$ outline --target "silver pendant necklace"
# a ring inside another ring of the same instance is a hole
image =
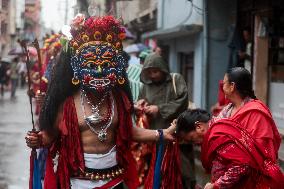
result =
[[[87,103],[92,106],[91,107],[91,108],[96,107],[95,110],[96,110],[94,113],[92,108],[92,115],[86,117],[86,115],[84,103],[84,98],[85,96],[87,100],[87,96],[86,94],[82,89],[81,94],[81,106],[83,111],[84,119],[86,123],[89,127],[91,131],[98,135],[98,139],[102,142],[105,142],[103,141],[107,140],[107,130],[110,126],[113,120],[114,114],[114,101],[112,93],[108,94],[106,94],[107,97],[108,95],[111,102],[111,114],[108,118],[106,123],[101,123],[100,128],[99,130],[96,130],[96,127],[99,127],[98,123],[100,123],[103,119],[104,118],[100,115],[98,110],[99,110],[101,104],[104,100],[105,96],[102,99],[98,104],[99,105],[95,106],[90,102]]]
[[[109,93],[105,93],[97,104],[95,105],[89,100],[86,92],[82,89],[81,94],[81,99],[84,98],[85,98],[87,102],[91,107],[92,115],[87,117],[86,119],[91,122],[91,123],[96,124],[100,123],[103,119],[103,118],[99,113],[99,108],[102,102],[104,102],[106,97],[109,96]],[[83,98],[82,96],[83,94]]]

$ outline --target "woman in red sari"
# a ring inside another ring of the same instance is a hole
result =
[[[202,163],[206,170],[211,171],[212,177],[212,183],[208,184],[206,188],[244,188],[248,189],[253,188],[284,188],[284,178],[277,163],[278,153],[281,139],[269,109],[259,100],[257,100],[252,89],[252,82],[250,73],[246,69],[237,67],[225,74],[223,82],[223,88],[225,95],[232,103],[225,107],[218,117],[212,119],[209,129],[205,136],[202,146]]]
[[[194,132],[199,131],[204,135],[202,145],[201,158],[203,166],[208,172],[211,172],[211,183],[207,183],[205,189],[225,188],[262,189],[277,189],[284,188],[284,176],[277,164],[278,152],[281,139],[269,109],[259,100],[257,100],[252,89],[252,85],[251,76],[249,72],[243,68],[234,68],[224,75],[224,84],[223,89],[226,96],[230,102],[217,117],[211,119],[208,130],[204,124],[200,126],[200,119],[193,122],[196,128]]]

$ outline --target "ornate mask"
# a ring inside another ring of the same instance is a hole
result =
[[[117,85],[124,85],[127,76],[125,68],[127,63],[122,54],[122,45],[121,41],[124,36],[124,31],[117,20],[110,16],[96,18],[92,17],[88,18],[85,22],[84,19],[77,19],[76,24],[71,30],[73,38],[70,42],[70,45],[72,49],[71,65],[74,72],[75,85],[77,81],[86,90],[97,92],[103,92],[109,90]],[[82,20],[80,21],[78,25],[78,20]]]

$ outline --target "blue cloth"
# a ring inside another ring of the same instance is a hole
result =
[[[163,133],[161,129],[159,132],[159,143],[158,150],[156,152],[156,158],[157,156],[156,160],[154,172],[154,176],[153,189],[160,189],[161,179],[161,166],[163,158],[163,146],[164,148]]]
[[[33,169],[34,167],[33,174],[33,189],[42,189],[41,177],[41,173],[40,172],[38,159],[35,156],[34,161],[34,165]]]
[[[46,148],[41,148],[40,150],[39,148],[38,162],[40,175],[41,179],[44,179],[45,170],[46,160],[48,152],[48,149]]]

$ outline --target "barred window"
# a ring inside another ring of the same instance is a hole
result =
[[[7,32],[7,26],[8,24],[2,21],[1,24],[1,28],[0,26],[1,30],[1,35],[5,35]]]
[[[7,10],[8,10],[8,1],[10,0],[2,0],[2,9]]]

